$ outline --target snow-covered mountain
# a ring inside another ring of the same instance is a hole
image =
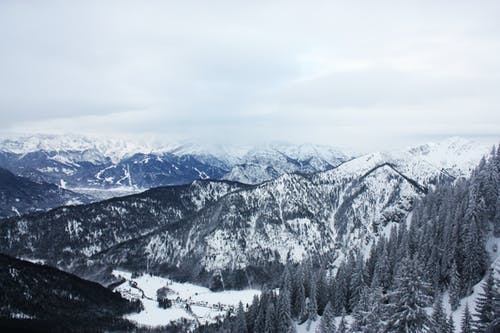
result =
[[[0,168],[0,218],[12,216],[18,216],[25,213],[40,210],[45,210],[56,207],[65,205],[89,203],[92,200],[87,196],[64,189],[56,185],[47,183],[37,183],[23,177],[16,176],[7,170]]]
[[[308,255],[322,255],[323,260],[333,262],[342,256],[343,250],[366,246],[393,225],[405,220],[410,212],[415,199],[421,196],[440,179],[453,181],[456,177],[467,176],[472,168],[490,150],[490,146],[459,139],[452,139],[399,151],[364,155],[330,170],[309,175],[287,174],[259,185],[247,185],[226,181],[197,181],[190,185],[159,188],[140,194],[80,207],[65,207],[46,213],[13,218],[0,224],[0,250],[13,255],[40,258],[72,270],[100,265],[125,267],[132,270],[149,270],[206,283],[216,275],[223,275],[226,286],[243,286],[272,272],[272,267],[290,261],[301,261]],[[52,246],[48,249],[49,238]]]
[[[287,173],[302,173],[307,174],[331,169],[350,159],[350,157],[338,150],[328,146],[314,145],[299,145],[277,144],[270,144],[270,145],[255,147],[246,152],[224,177],[224,179],[237,181],[250,184],[257,184],[267,180],[273,179],[280,175]]]
[[[259,183],[289,172],[311,173],[330,169],[351,158],[330,146],[275,144],[266,146],[250,147],[211,145],[198,145],[191,143],[174,144],[151,140],[120,140],[95,138],[73,135],[28,135],[4,137],[0,141],[0,166],[20,175],[35,181],[53,183],[72,190],[85,192],[91,189],[97,190],[122,188],[131,191],[138,191],[158,186],[167,185],[185,184],[197,179],[225,179],[248,183]]]

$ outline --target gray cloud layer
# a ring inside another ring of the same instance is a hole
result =
[[[381,1],[215,1],[208,3],[193,1],[4,1],[0,1],[0,131],[70,132],[120,134],[159,134],[173,139],[190,138],[221,142],[229,138],[243,142],[269,140],[305,141],[339,145],[364,150],[409,143],[424,138],[443,135],[500,136],[500,60],[500,24],[498,18],[500,2],[496,1]]]

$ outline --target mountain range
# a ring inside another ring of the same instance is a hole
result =
[[[64,207],[3,220],[0,224],[0,251],[15,256],[43,259],[51,264],[96,280],[105,281],[106,277],[94,273],[104,267],[120,267],[135,271],[145,270],[210,285],[222,280],[226,287],[242,287],[267,280],[274,270],[289,261],[300,262],[308,256],[314,255],[333,265],[344,256],[348,249],[363,248],[388,231],[390,227],[408,218],[415,199],[423,195],[439,181],[453,181],[461,177],[467,177],[481,158],[489,152],[490,146],[456,138],[435,143],[422,145],[399,151],[367,154],[330,168],[326,171],[306,174],[298,173],[287,173],[259,184],[247,184],[226,180],[197,180],[188,185],[160,187],[141,193],[86,205]]]
[[[17,135],[0,138],[0,166],[18,175],[37,181],[52,183],[76,191],[92,189],[116,189],[122,188],[137,191],[159,186],[185,184],[197,179],[225,179],[248,183],[259,183],[289,172],[311,173],[330,169],[352,158],[337,149],[328,146],[310,145],[272,144],[267,145],[242,147],[236,146],[197,145],[192,143],[166,144],[155,142],[142,142],[96,138],[72,135]]]

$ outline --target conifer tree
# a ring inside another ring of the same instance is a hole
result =
[[[452,264],[449,272],[450,278],[450,284],[449,291],[450,299],[450,303],[452,311],[454,311],[458,308],[460,300],[460,296],[461,284],[460,277],[457,268],[456,261],[454,260],[453,259]]]
[[[389,255],[386,243],[383,237],[380,243],[380,248],[379,248],[381,252],[378,253],[374,274],[372,282],[372,287],[382,287],[383,291],[387,291],[391,285],[392,282],[390,268],[390,264],[388,258]]]
[[[328,283],[325,272],[322,268],[318,274],[317,283],[317,293],[316,291],[317,296],[318,314],[322,315],[324,310],[326,306],[329,301],[329,296]]]
[[[468,304],[466,304],[462,318],[461,325],[461,333],[473,333],[472,322],[473,319],[472,318],[469,308]]]
[[[322,316],[316,329],[316,333],[333,333],[336,331],[335,320],[335,315],[333,311],[333,308],[330,302],[328,302],[325,308]]]
[[[254,332],[257,333],[265,333],[265,326],[267,314],[267,311],[269,303],[269,298],[268,293],[265,289],[261,294],[260,302],[259,303],[259,307],[256,318],[254,324]]]
[[[494,277],[493,299],[493,306],[495,310],[494,317],[496,318],[500,318],[500,278],[498,278]],[[497,269],[497,273],[500,277],[500,270]]]
[[[275,308],[272,302],[271,301],[268,305],[266,312],[266,316],[265,323],[264,333],[278,333],[276,325],[277,321]]]
[[[350,285],[349,287],[351,291],[350,295],[349,304],[349,309],[352,310],[358,302],[360,297],[361,292],[365,286],[364,273],[364,261],[362,256],[359,252],[355,258],[355,265],[352,271],[351,277],[349,281]]]
[[[382,322],[385,316],[382,303],[382,291],[380,287],[373,289],[365,287],[361,293],[360,300],[356,306],[353,313],[354,321],[351,329],[356,332],[378,332],[382,331]]]
[[[293,309],[292,313],[293,317],[301,321],[305,315],[306,311],[305,310],[305,301],[306,303],[305,295],[305,291],[304,286],[302,282],[299,282],[297,287],[296,296],[295,301],[294,299]]]
[[[447,322],[446,329],[445,333],[454,333],[455,331],[455,326],[452,313],[450,315]]]
[[[400,268],[396,280],[396,287],[395,291],[391,293],[390,315],[387,326],[387,332],[393,332],[418,333],[426,331],[427,327],[428,317],[424,308],[428,306],[430,299],[428,293],[429,285],[422,278],[422,272],[417,263],[413,260],[404,259],[400,264]]]
[[[254,332],[254,328],[255,322],[257,318],[259,309],[259,297],[256,295],[254,295],[253,299],[248,311],[247,311],[246,315],[248,331],[250,332]]]
[[[433,307],[433,311],[430,320],[430,324],[429,331],[433,333],[437,333],[446,332],[447,330],[447,319],[443,308],[442,297],[438,295],[435,302]]]
[[[484,207],[484,203],[480,198],[478,192],[479,190],[477,184],[473,184],[469,192],[468,203],[465,218],[464,232],[465,232],[463,244],[464,248],[462,252],[464,256],[463,264],[464,270],[464,277],[466,293],[468,296],[472,291],[472,287],[483,274],[487,255],[484,246],[483,232],[481,229]]]
[[[316,320],[318,315],[317,310],[316,289],[316,285],[314,281],[311,281],[310,286],[309,298],[307,300],[306,304],[307,326],[306,326],[308,330],[312,322]]]
[[[290,300],[289,293],[287,289],[280,290],[278,299],[277,312],[277,328],[278,332],[288,333],[292,331],[293,325],[291,317]]]
[[[345,311],[343,311],[341,319],[339,323],[338,328],[336,332],[337,333],[347,333],[349,330],[349,328],[347,323],[345,319]]]
[[[245,313],[242,302],[240,300],[238,307],[235,324],[235,332],[241,333],[245,333],[249,331],[247,326]]]
[[[494,287],[495,281],[493,271],[490,271],[486,280],[483,284],[483,289],[478,298],[477,298],[475,310],[476,310],[476,316],[474,320],[474,331],[479,333],[480,332],[484,332],[490,323],[492,323],[495,318],[494,297]]]

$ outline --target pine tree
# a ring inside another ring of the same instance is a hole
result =
[[[494,281],[495,285],[493,289],[493,306],[495,310],[494,318],[500,318],[500,279],[494,277],[495,280]],[[500,270],[497,269],[497,274],[499,274],[500,276]],[[499,148],[500,150],[500,145]]]
[[[317,318],[317,309],[316,294],[316,290],[315,283],[311,283],[311,290],[309,294],[311,296],[307,299],[306,306],[306,314],[307,320],[306,329],[309,330],[312,322],[316,320]]]
[[[344,260],[339,266],[335,279],[335,294],[333,298],[332,306],[334,307],[334,311],[338,314],[340,314],[342,310],[349,307],[350,291],[350,285],[349,281],[350,275],[349,270],[346,266],[347,264]]]
[[[447,322],[446,331],[444,332],[449,333],[454,333],[455,331],[455,326],[452,313],[450,315]]]
[[[377,245],[375,242],[371,247],[368,259],[366,260],[365,265],[366,281],[365,281],[368,286],[371,285],[375,269],[377,258]]]
[[[320,271],[318,275],[317,286],[317,296],[318,310],[318,314],[322,315],[324,310],[326,306],[329,301],[329,296],[328,283],[325,272],[322,268]]]
[[[353,313],[354,321],[352,326],[352,330],[358,332],[367,332],[369,333],[382,331],[382,322],[385,318],[385,314],[383,310],[383,298],[381,287],[373,289],[366,288],[362,291],[359,302],[355,308]]]
[[[391,285],[392,281],[390,269],[390,264],[388,258],[389,255],[386,243],[383,237],[380,243],[379,248],[381,252],[378,253],[378,258],[376,264],[373,278],[372,283],[372,287],[382,287],[383,291],[387,291]]]
[[[495,310],[493,302],[494,296],[494,285],[495,283],[493,270],[488,275],[487,279],[483,284],[483,289],[478,298],[477,298],[475,310],[476,310],[476,317],[474,321],[474,331],[479,333],[480,332],[484,332],[490,323],[492,323],[495,318]]]
[[[463,262],[464,272],[464,277],[463,275],[467,296],[471,293],[473,285],[483,276],[485,264],[487,256],[484,245],[483,231],[481,229],[481,225],[483,224],[484,212],[484,201],[480,199],[478,184],[472,184],[469,191],[468,202],[465,218],[464,235],[463,248],[462,252],[464,256]]]
[[[433,308],[433,310],[430,321],[430,332],[435,333],[447,332],[447,319],[443,308],[442,297],[438,296],[437,295]]]
[[[291,318],[290,300],[289,293],[287,289],[280,289],[278,300],[277,313],[277,328],[278,332],[288,333],[292,331],[293,325]]]
[[[292,311],[293,317],[301,321],[305,315],[305,301],[306,303],[305,295],[305,291],[303,283],[300,281],[298,284],[295,298]]]
[[[473,333],[472,324],[472,317],[469,308],[468,304],[466,304],[464,312],[462,317],[461,326],[461,333]]]
[[[316,329],[316,333],[333,333],[336,331],[335,320],[335,315],[333,311],[333,308],[330,302],[328,302],[325,308],[322,316]]]
[[[454,311],[458,308],[460,301],[460,297],[461,283],[459,274],[457,268],[456,261],[454,260],[453,259],[452,264],[449,272],[450,276],[450,285],[449,289],[450,299],[450,303],[452,311]]]
[[[285,289],[289,291],[290,293],[292,290],[292,279],[290,270],[291,270],[290,266],[287,264],[285,267],[284,271],[283,271],[281,284],[280,289]]]
[[[257,319],[259,308],[259,297],[256,295],[254,295],[252,303],[247,313],[246,314],[248,330],[249,332],[253,332],[255,331],[254,327],[256,319]]]
[[[429,284],[423,280],[421,270],[418,264],[413,260],[409,260],[405,258],[400,264],[400,268],[396,278],[396,289],[391,294],[391,314],[386,328],[388,332],[395,332],[416,333],[425,332],[427,328],[428,317],[424,308],[430,303],[430,298],[428,294]]]
[[[355,259],[355,265],[352,272],[350,281],[350,285],[349,287],[351,291],[349,302],[349,309],[353,309],[358,302],[360,297],[361,290],[365,287],[364,272],[364,261],[362,255],[358,253]]]
[[[267,310],[269,305],[269,297],[268,293],[265,289],[261,294],[260,302],[259,303],[259,307],[256,318],[254,324],[254,332],[257,333],[265,333],[265,327],[267,314]]]
[[[317,310],[316,289],[316,284],[313,278],[313,280],[310,284],[310,288],[309,297],[306,304],[306,308],[307,318],[309,322],[312,321],[316,320],[317,316]]]
[[[276,323],[277,321],[275,308],[272,302],[270,302],[266,311],[266,315],[264,333],[278,333],[276,327]]]
[[[338,329],[337,329],[336,333],[346,333],[350,330],[349,329],[348,325],[345,319],[345,311],[343,311],[341,319],[339,323]]]
[[[240,300],[238,307],[235,323],[235,329],[234,331],[238,333],[246,333],[248,332],[248,328],[247,326],[245,313],[242,302]]]

